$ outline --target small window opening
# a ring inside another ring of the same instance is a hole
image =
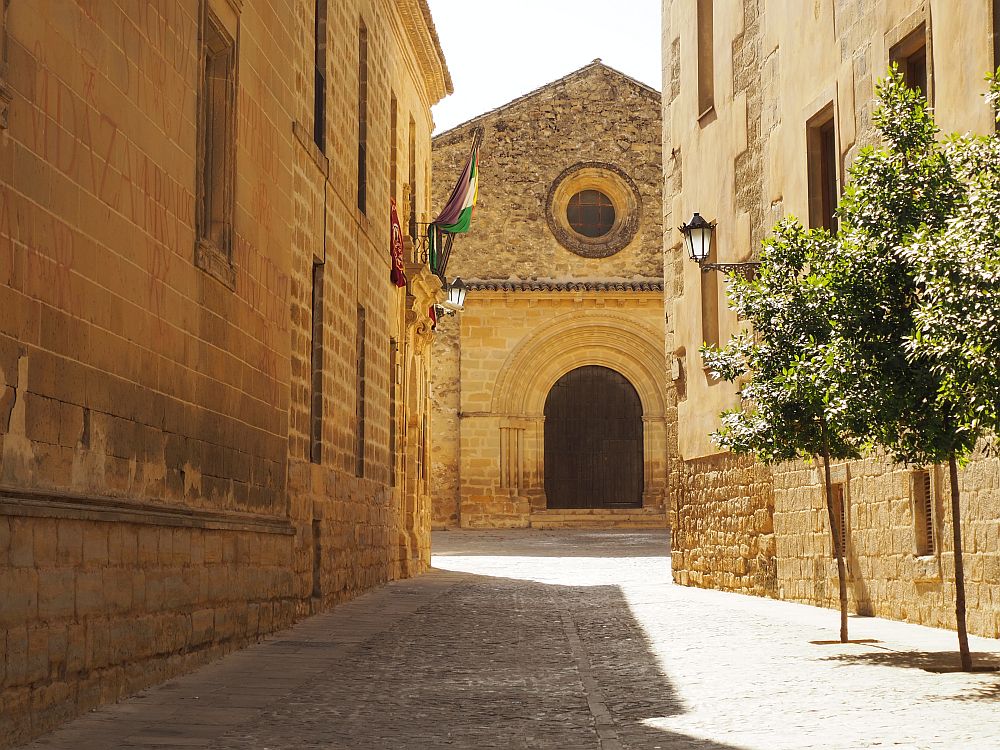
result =
[[[397,404],[396,381],[397,357],[397,339],[390,339],[389,356],[389,389],[390,403],[389,426],[389,464],[390,486],[395,488],[397,481],[396,471],[397,463]]]
[[[933,103],[933,96],[926,24],[922,24],[890,50],[890,60],[898,65],[905,82],[909,87],[919,89],[929,103]]]
[[[567,220],[574,231],[588,238],[598,238],[604,236],[610,232],[616,219],[615,209],[609,197],[598,190],[589,189],[578,192],[570,198],[567,208]]]
[[[410,211],[408,219],[409,233],[410,237],[416,239],[417,235],[417,219],[416,168],[417,161],[416,152],[416,126],[412,115],[409,119],[408,134],[408,152],[409,156],[408,171],[409,196],[410,200]]]
[[[834,533],[840,544],[842,554],[846,556],[847,545],[849,536],[849,510],[844,482],[833,483],[831,488],[832,492],[831,500],[833,507],[834,525],[835,523]]]
[[[713,6],[714,0],[697,0],[697,70],[698,92],[698,113],[700,117],[714,107],[714,35]]]
[[[324,313],[323,296],[323,276],[324,264],[314,263],[312,269],[312,315],[311,338],[311,358],[310,367],[311,377],[310,400],[310,460],[314,463],[322,463],[323,393],[323,317]]]
[[[393,200],[398,200],[397,189],[397,182],[398,176],[397,172],[398,152],[398,104],[395,94],[390,94],[390,173],[389,177],[390,185],[390,194]]]
[[[839,200],[839,168],[840,162],[837,144],[834,111],[832,104],[807,124],[807,134],[810,226],[817,228],[825,228],[832,234],[836,234],[839,228],[839,222],[836,213]]]
[[[911,488],[916,554],[920,556],[935,555],[934,514],[934,497],[932,487],[931,471],[927,470],[916,470],[911,475]]]
[[[368,111],[368,32],[363,23],[359,28],[358,45],[358,142],[357,165],[357,206],[362,213],[366,213],[367,197],[367,133]]]
[[[235,42],[215,15],[206,9],[203,18],[203,34],[202,38],[203,80],[200,100],[199,135],[200,154],[198,187],[197,224],[199,241],[207,243],[226,258],[231,260],[235,173],[235,133],[236,61]]]
[[[356,442],[355,449],[356,461],[355,470],[356,476],[361,477],[365,475],[366,379],[366,312],[364,307],[357,306],[356,335],[357,366],[356,379]]]
[[[325,113],[326,89],[326,22],[327,4],[326,0],[316,0],[314,8],[314,130],[313,134],[314,142],[320,151],[324,151],[326,122]]]

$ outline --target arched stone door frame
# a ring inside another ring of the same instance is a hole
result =
[[[546,509],[544,486],[544,403],[551,388],[566,373],[587,365],[598,365],[617,371],[634,386],[642,404],[643,418],[644,482],[643,505],[647,507],[662,506],[666,488],[666,361],[658,334],[635,319],[624,314],[602,311],[579,311],[560,315],[521,342],[507,357],[496,382],[491,407],[500,425],[499,486],[513,497],[529,501],[532,511]]]

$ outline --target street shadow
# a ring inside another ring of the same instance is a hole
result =
[[[862,664],[924,670],[933,673],[961,672],[960,657],[957,651],[930,652],[878,650],[862,654],[841,654],[825,657],[825,661],[838,661],[848,664]],[[987,652],[975,652],[972,654],[974,671],[989,674],[996,673],[1000,666],[1000,655]],[[1000,689],[1000,675],[998,675],[998,689]]]
[[[432,554],[436,556],[546,557],[631,558],[644,557],[660,557],[669,558],[671,553],[670,532],[665,529],[616,529],[610,530],[546,529],[474,530],[453,529],[432,531]]]
[[[743,746],[652,726],[648,722],[680,715],[688,710],[658,660],[619,586],[564,586],[510,578],[476,575],[465,578],[441,596],[349,651],[339,650],[316,679],[281,703],[213,741],[213,750],[262,747],[278,750],[317,746],[333,750],[366,750],[463,748],[516,750],[593,747],[616,738],[622,750],[747,750]]]
[[[1000,680],[997,680],[994,684],[980,687],[966,694],[954,696],[947,696],[941,699],[942,700],[965,702],[991,702],[1000,701]]]

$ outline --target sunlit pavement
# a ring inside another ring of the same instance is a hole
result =
[[[816,644],[836,638],[837,614],[832,611],[670,584],[667,535],[655,532],[453,531],[435,533],[435,572],[414,580],[395,583],[124,703],[89,714],[31,746],[38,748],[411,748],[678,748],[767,750],[817,748],[1000,748],[1000,675],[927,671],[955,664],[954,633],[870,618],[851,618],[852,638],[878,640],[873,644]],[[1000,663],[1000,641],[972,638],[981,662]]]

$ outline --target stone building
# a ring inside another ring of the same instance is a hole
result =
[[[37,734],[61,719],[192,667],[382,582],[423,571],[429,564],[430,509],[426,482],[430,307],[443,294],[407,241],[409,286],[398,289],[390,283],[390,196],[399,199],[401,216],[425,221],[429,210],[431,108],[452,86],[425,0],[179,0],[37,4],[16,0],[0,6],[0,746]]]
[[[995,126],[983,98],[985,73],[999,66],[1000,1],[880,0],[820,0],[790,3],[749,0],[683,2],[663,0],[665,226],[676,227],[697,212],[717,224],[714,262],[749,261],[778,218],[794,215],[813,227],[829,221],[850,165],[862,146],[873,143],[874,84],[895,60],[910,82],[927,92],[942,130],[987,132]],[[814,465],[786,464],[770,468],[720,452],[708,439],[721,411],[738,403],[733,387],[711,380],[700,362],[699,345],[725,341],[740,325],[725,303],[724,282],[718,273],[702,273],[682,249],[679,231],[665,232],[665,274],[668,317],[667,350],[677,391],[679,467],[671,484],[674,576],[679,583],[741,591],[826,606],[837,605],[837,581],[819,471]],[[940,467],[903,467],[872,459],[839,464],[833,471],[847,548],[851,605],[856,612],[954,628],[954,579],[947,472]],[[1000,461],[979,456],[960,473],[970,630],[993,638],[1000,634]]]
[[[479,202],[471,232],[455,241],[447,275],[462,277],[470,287],[463,312],[440,321],[433,346],[433,438],[436,458],[431,474],[435,526],[516,527],[579,524],[665,526],[664,496],[674,405],[666,386],[663,335],[660,169],[660,94],[598,61],[434,138],[434,173],[456,174],[466,159],[475,128],[482,128]],[[447,193],[435,193],[434,206],[443,205]]]

